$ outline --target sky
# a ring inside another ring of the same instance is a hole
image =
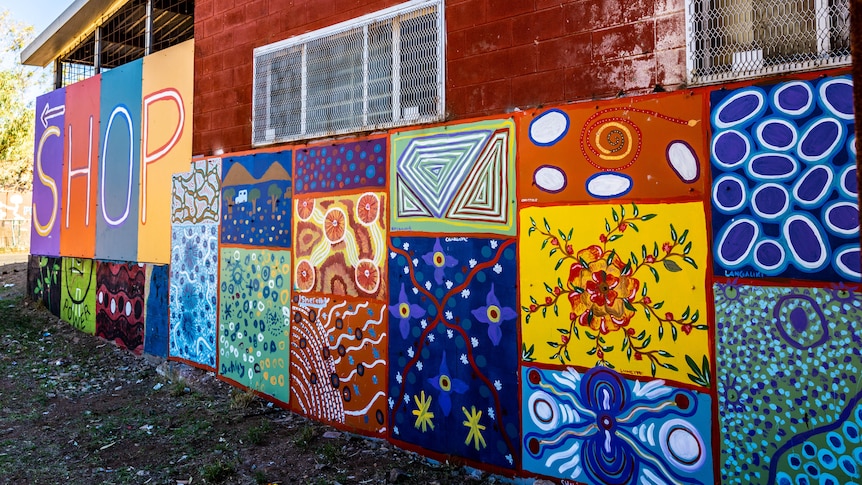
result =
[[[35,35],[39,34],[53,22],[74,0],[0,0],[0,10],[5,9],[9,10],[13,19],[33,26],[35,30]]]

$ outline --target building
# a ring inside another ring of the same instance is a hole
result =
[[[862,425],[859,323],[862,319],[858,193],[850,50],[849,2],[650,0],[487,1],[461,0],[267,2],[230,0],[186,2],[79,0],[23,53],[24,62],[56,65],[57,90],[38,98],[31,276],[34,294],[70,323],[124,347],[200,366],[297,412],[437,458],[450,458],[502,475],[585,483],[740,483],[845,482],[858,475],[862,459],[853,448]],[[62,271],[59,285],[36,285],[50,271]]]

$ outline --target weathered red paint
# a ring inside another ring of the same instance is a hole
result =
[[[585,99],[640,94],[652,91],[657,83],[670,91],[685,81],[684,26],[684,0],[447,0],[444,11],[446,23],[446,115],[449,120],[496,114],[504,111]],[[360,1],[356,0],[272,1],[200,0],[196,3],[196,33],[194,129],[194,153],[204,155],[245,150],[251,147],[252,75],[253,49],[398,4],[399,0]]]

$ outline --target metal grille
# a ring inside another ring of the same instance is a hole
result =
[[[103,72],[138,59],[146,55],[179,44],[194,37],[194,0],[127,0],[58,60],[63,70],[60,79],[62,83],[59,87],[71,84],[99,72]],[[97,65],[96,52],[97,48],[99,53]]]
[[[850,27],[849,0],[687,0],[687,65],[690,81],[696,84],[731,80],[773,73],[813,69],[850,63],[850,48],[849,35]]]
[[[325,29],[255,49],[253,124],[253,144],[258,145],[441,120],[443,111],[443,28],[442,0],[421,0],[410,2]]]

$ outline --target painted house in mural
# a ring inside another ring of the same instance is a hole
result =
[[[423,0],[277,2],[241,1],[78,0],[22,54],[25,63],[55,65],[57,89],[37,99],[30,292],[71,324],[127,348],[208,369],[295,412],[435,458],[453,460],[503,475],[568,483],[856,483],[862,474],[860,369],[862,302],[856,145],[849,43],[849,2],[722,2],[693,0],[634,2]]]

